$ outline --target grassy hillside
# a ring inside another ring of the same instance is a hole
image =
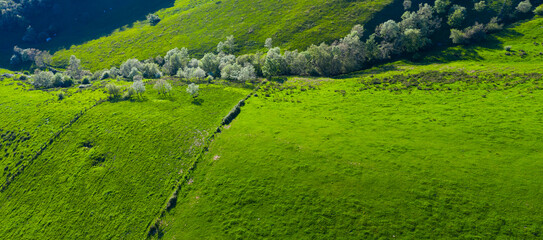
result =
[[[90,89],[63,89],[67,97],[59,101],[58,90],[44,91],[32,89],[26,82],[4,78],[0,82],[0,158],[1,184],[10,182],[0,195],[0,239],[142,239],[157,218],[160,229],[155,237],[170,239],[383,239],[392,238],[415,239],[539,239],[543,234],[542,143],[543,59],[543,18],[536,18],[513,26],[480,45],[449,47],[334,79],[290,77],[286,83],[267,82],[248,100],[237,118],[213,138],[209,138],[233,106],[252,90],[218,84],[201,84],[200,96],[196,101],[185,92],[186,85],[174,78],[166,79],[174,84],[172,97],[160,97],[149,79],[144,99],[125,101],[99,101],[107,96],[104,86],[111,81],[95,81]],[[276,44],[288,48],[302,48],[308,44],[340,37],[355,23],[368,21],[371,15],[390,5],[387,1],[211,1],[177,1],[175,6],[159,12],[163,22],[153,27],[140,23],[106,37],[57,53],[54,59],[60,66],[70,54],[77,54],[90,69],[100,69],[132,57],[145,58],[163,54],[172,47],[188,46],[195,55],[213,48],[220,39],[234,33],[240,44],[239,53],[260,49],[265,38],[274,37]],[[126,87],[131,83],[113,81]]]
[[[243,53],[263,49],[263,45],[266,38],[273,37],[276,45],[292,49],[304,49],[311,44],[335,40],[345,35],[355,24],[368,22],[373,15],[392,2],[392,0],[378,1],[343,1],[327,0],[307,1],[291,0],[281,1],[275,0],[267,1],[225,0],[221,1],[203,0],[199,1],[179,0],[174,7],[160,11],[157,14],[163,19],[157,26],[151,26],[143,22],[139,22],[128,28],[124,28],[108,36],[80,45],[56,53],[53,60],[55,65],[60,66],[66,65],[70,55],[75,55],[80,58],[86,67],[93,70],[107,68],[113,65],[117,65],[129,58],[145,59],[159,55],[163,55],[169,50],[176,47],[188,47],[194,55],[200,55],[205,52],[215,50],[217,43],[230,35],[234,35],[239,46],[243,46],[238,49],[239,53]]]
[[[247,90],[227,87],[202,85],[200,101],[193,101],[182,86],[175,86],[173,96],[168,98],[158,98],[156,92],[148,85],[147,100],[140,101],[105,102],[87,112],[69,128],[39,157],[0,195],[0,215],[4,216],[0,221],[0,237],[7,239],[49,239],[54,238],[73,239],[88,238],[97,239],[122,238],[137,239],[144,236],[147,226],[155,217],[164,204],[177,180],[191,167],[194,155],[200,151],[203,140],[219,125],[220,121],[236,103],[247,94]]]
[[[344,79],[318,79],[292,78],[284,85],[269,83],[243,108],[242,113],[211,145],[208,153],[182,189],[177,207],[162,219],[164,239],[225,238],[251,239],[270,238],[309,239],[375,239],[398,238],[407,239],[458,238],[539,239],[543,233],[543,222],[539,217],[543,212],[543,192],[540,184],[543,180],[540,130],[543,126],[543,113],[540,108],[543,97],[543,78],[534,41],[542,42],[540,18],[517,25],[485,46],[447,48],[445,56],[427,55],[426,61],[394,63],[358,73]],[[505,56],[504,45],[511,45],[517,56]],[[519,49],[525,50],[529,56],[518,56]],[[437,58],[443,59],[436,64],[429,60]]]
[[[53,91],[49,92],[39,91],[30,91],[33,87],[25,83],[11,79],[3,79],[0,83],[0,107],[2,114],[0,114],[0,132],[1,140],[0,149],[1,153],[0,158],[0,189],[15,176],[20,169],[31,163],[38,154],[42,148],[46,147],[49,141],[77,116],[82,112],[96,104],[99,99],[105,99],[106,97],[102,90],[91,90],[79,91],[75,88],[63,90],[66,96],[65,100],[59,101],[57,96],[60,91]]]

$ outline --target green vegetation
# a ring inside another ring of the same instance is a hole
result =
[[[540,48],[532,42],[543,39],[540,18],[517,25],[498,35],[485,45],[449,48],[437,54],[429,54],[418,62],[396,62],[357,73],[346,79],[291,78],[283,85],[270,81],[246,105],[237,119],[225,127],[179,192],[177,205],[160,222],[165,239],[222,238],[256,239],[263,238],[338,238],[359,239],[402,238],[406,239],[459,238],[538,239],[543,233],[543,222],[539,217],[543,212],[540,170],[543,166],[539,133],[543,116],[537,107],[543,99],[543,71],[535,51]],[[505,56],[504,44],[528,52],[524,55]]]
[[[543,235],[543,208],[541,135],[543,113],[540,107],[543,97],[543,17],[516,23],[500,33],[486,36],[503,27],[495,15],[511,20],[531,15],[531,1],[488,1],[457,5],[460,1],[435,1],[436,8],[409,1],[346,1],[191,1],[179,0],[175,6],[103,38],[56,53],[53,63],[68,69],[63,74],[47,67],[48,55],[35,49],[21,49],[19,58],[46,64],[32,76],[0,70],[0,216],[0,237],[8,239],[136,239],[147,238],[186,239],[383,239],[392,238],[415,239],[538,239]],[[440,35],[462,45],[421,52],[425,47],[441,43]],[[411,9],[398,20],[397,12],[371,18],[388,6]],[[375,33],[363,35],[363,26],[353,24],[371,21],[377,26]],[[332,76],[349,73],[335,78],[320,78],[307,76]],[[285,50],[310,46],[302,52]],[[352,72],[377,64],[382,64],[367,70]],[[402,60],[383,64],[393,57]]]
[[[42,148],[73,119],[80,115],[81,112],[92,107],[100,99],[106,99],[101,90],[95,90],[91,89],[82,91],[75,89],[63,89],[49,92],[39,91],[30,91],[31,85],[11,79],[3,79],[0,83],[0,107],[1,111],[0,118],[0,134],[2,138],[0,143],[0,149],[1,153],[0,160],[0,189],[15,176],[19,170],[32,162]],[[65,95],[61,102],[58,99],[59,92],[64,92]]]
[[[543,166],[539,133],[543,116],[536,106],[543,100],[543,79],[541,74],[511,76],[477,75],[455,72],[446,73],[428,72],[424,74],[402,77],[384,76],[338,80],[293,78],[283,85],[268,83],[255,97],[249,100],[239,116],[211,145],[210,150],[179,194],[177,206],[161,221],[166,239],[222,238],[253,239],[267,238],[320,239],[342,238],[357,239],[397,238],[416,239],[443,238],[536,238],[543,233],[543,222],[539,216],[543,213],[541,182],[543,178],[539,171]]]
[[[105,102],[87,111],[81,118],[68,128],[30,165],[16,179],[0,196],[1,207],[0,236],[7,239],[34,238],[42,239],[59,238],[73,239],[86,238],[98,239],[115,238],[139,238],[145,235],[147,226],[161,208],[176,182],[191,166],[195,154],[201,150],[201,144],[215,129],[233,105],[247,94],[248,90],[212,85],[200,85],[200,95],[197,102],[185,91],[186,87],[174,84],[172,92],[167,98],[161,97],[149,85],[144,100],[133,101]],[[67,115],[69,109],[45,113],[47,105],[41,104],[39,111],[19,108],[2,115],[2,129],[28,131],[34,136],[34,132],[47,127],[47,135],[57,130],[51,127],[52,123],[63,122],[55,117]],[[28,94],[23,100],[11,95],[2,99],[2,109],[29,105],[36,108]],[[24,93],[46,95],[52,101],[54,95],[44,92],[18,90]],[[71,109],[77,106],[70,96],[62,101],[70,104]],[[35,144],[45,143],[47,139],[35,139]],[[39,118],[34,121],[21,121],[35,118]],[[106,98],[101,90],[100,96]],[[11,93],[15,92],[11,86]]]
[[[380,1],[335,1],[329,0],[305,1],[238,1],[230,0],[216,1],[206,0],[198,1],[178,0],[174,7],[159,11],[157,15],[162,19],[157,25],[152,26],[144,22],[135,23],[132,27],[122,29],[110,35],[55,53],[52,64],[59,66],[67,66],[70,55],[75,55],[82,60],[82,64],[87,68],[94,70],[108,68],[114,65],[118,66],[128,58],[137,58],[141,60],[162,55],[174,47],[186,47],[191,50],[191,54],[202,57],[203,53],[213,51],[220,41],[233,34],[240,47],[236,52],[247,53],[262,49],[266,38],[273,37],[275,45],[290,49],[304,49],[312,44],[317,44],[324,41],[330,42],[346,35],[355,24],[368,22],[373,15],[392,2],[392,0]]]

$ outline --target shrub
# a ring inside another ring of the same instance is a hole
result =
[[[474,4],[474,10],[478,12],[481,12],[485,10],[487,6],[485,1],[481,1]]]
[[[400,28],[399,24],[392,20],[389,20],[384,23],[378,26],[378,31],[376,31],[379,35],[381,37],[386,41],[392,41],[398,37],[400,36]]]
[[[110,73],[110,71],[103,71],[101,76],[100,79],[100,80],[104,80],[112,77]]]
[[[54,75],[52,72],[44,71],[37,71],[34,75],[32,84],[33,84],[35,88],[48,88],[53,86],[53,81]]]
[[[81,83],[86,85],[91,83],[90,78],[86,76],[85,76],[82,81]]]
[[[186,91],[188,93],[194,98],[197,98],[199,95],[199,86],[193,83],[192,83],[188,85]]]
[[[269,50],[265,58],[265,61],[262,67],[262,71],[264,76],[268,77],[282,75],[286,74],[288,69],[287,63],[283,57],[280,52],[280,48],[276,47]]]
[[[158,91],[159,95],[167,95],[171,92],[172,88],[170,84],[166,81],[162,79],[158,79],[160,80],[157,80],[154,86],[154,90],[155,89]]]
[[[485,27],[485,31],[489,33],[495,32],[499,31],[503,29],[503,24],[501,24],[499,23],[499,19],[496,17],[495,17],[490,20],[490,21]]]
[[[102,80],[100,79],[104,71],[105,70],[101,70],[99,71],[94,72],[90,78],[92,78],[90,79],[94,81],[97,80]]]
[[[69,76],[66,76],[66,74],[63,78],[62,88],[63,87],[68,88],[66,87],[71,87],[74,83],[73,79]]]
[[[532,11],[534,12],[534,14],[541,16],[543,16],[543,4],[541,5],[534,9],[536,10]]]
[[[121,63],[120,71],[120,75],[121,75],[126,78],[131,78],[135,76],[130,74],[137,73],[143,67],[142,63],[137,59],[128,59],[127,61],[122,64]],[[137,72],[134,72],[134,68],[135,70]]]
[[[144,85],[143,81],[134,81],[134,82],[131,87],[138,96],[141,97],[146,90],[145,83]]]
[[[217,46],[217,52],[220,53],[222,52],[227,53],[232,53],[234,52],[236,47],[234,37],[235,36],[231,35],[229,36],[228,36],[225,42],[219,42],[219,44]]]
[[[110,99],[113,99],[118,98],[121,92],[121,87],[111,83],[110,83],[106,85],[106,88],[108,92],[110,95]]]
[[[220,76],[220,62],[218,56],[212,53],[206,53],[202,59],[200,60],[199,65],[205,72],[213,76]]]
[[[464,33],[460,30],[456,29],[451,29],[450,39],[451,39],[454,44],[456,44],[465,43],[466,41]]]
[[[466,17],[466,8],[458,5],[454,5],[452,9],[451,8],[451,12],[448,17],[448,21],[447,22],[449,26],[454,27],[460,27],[465,19]]]
[[[221,72],[221,76],[223,79],[232,80],[237,80],[240,72],[241,71],[241,67],[239,64],[235,63],[231,64],[228,64],[222,68]]]
[[[526,0],[521,2],[517,5],[516,10],[522,13],[527,13],[531,10],[532,6],[532,3],[531,5],[530,0]]]
[[[155,14],[148,14],[147,17],[146,17],[149,22],[151,26],[154,26],[160,22],[161,20],[159,16]]]
[[[237,80],[243,82],[252,80],[256,79],[256,75],[255,68],[250,64],[246,64],[246,66],[240,69]]]
[[[448,0],[436,0],[434,6],[435,9],[438,14],[442,14],[446,13],[448,8],[450,4],[450,1]]]
[[[512,50],[512,46],[505,46],[504,49],[505,51],[510,52]]]
[[[121,73],[120,69],[116,68],[117,67],[112,67],[109,71],[110,78],[116,78],[116,77],[121,75]]]
[[[63,100],[65,97],[65,96],[64,92],[60,91],[62,92],[59,92],[57,96],[59,101]]]
[[[136,91],[131,87],[130,86],[124,94],[123,93],[123,98],[124,100],[128,100],[132,98],[132,96],[136,95]]]
[[[134,67],[130,72],[129,76],[127,77],[131,80],[133,80],[137,77],[142,75],[142,74],[138,69]]]
[[[75,79],[81,79],[82,75],[83,77],[83,72],[81,68],[81,62],[76,56],[72,55],[70,58],[69,63],[67,70],[68,75]]]
[[[175,75],[178,71],[178,70],[187,66],[189,59],[189,55],[188,50],[189,49],[185,48],[180,49],[176,48],[167,52],[166,56],[164,57],[164,61],[165,63],[163,67],[166,73],[171,76]]]
[[[56,73],[53,77],[52,83],[54,87],[62,87],[63,85],[63,80],[64,76],[60,73]]]
[[[272,38],[267,38],[265,41],[264,47],[268,49],[274,48],[273,47],[273,42]]]

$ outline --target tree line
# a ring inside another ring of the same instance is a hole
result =
[[[234,54],[238,48],[234,37],[230,36],[218,44],[216,50],[205,54],[199,59],[191,57],[188,48],[175,48],[167,52],[165,56],[159,56],[142,61],[135,59],[129,59],[119,66],[92,73],[81,69],[80,60],[72,55],[65,76],[72,79],[101,80],[99,79],[118,78],[133,81],[145,78],[150,79],[158,79],[166,75],[192,80],[212,80],[218,78],[234,81],[249,81],[261,77],[269,77],[288,75],[313,76],[334,76],[359,70],[401,55],[416,53],[434,44],[434,34],[448,32],[453,44],[467,44],[485,39],[487,34],[503,29],[503,18],[510,18],[526,16],[534,9],[529,0],[524,0],[517,3],[515,8],[508,13],[506,5],[502,6],[499,12],[491,11],[491,5],[483,1],[474,2],[472,6],[453,4],[448,0],[436,0],[433,5],[421,3],[415,11],[409,11],[412,7],[410,0],[405,0],[403,5],[406,10],[399,21],[389,20],[378,25],[372,34],[366,36],[364,27],[360,25],[354,26],[348,35],[330,44],[324,43],[312,45],[304,51],[283,50],[273,45],[273,39],[267,38],[263,45],[266,51],[236,56]],[[468,18],[468,11],[477,12],[487,17],[487,22],[481,23]],[[16,50],[15,58],[25,59],[25,50]],[[40,87],[54,86],[52,79],[48,84],[39,83]],[[39,61],[47,63],[47,57],[36,57]],[[40,73],[44,76],[52,77],[51,74]],[[534,12],[538,13],[539,6]]]

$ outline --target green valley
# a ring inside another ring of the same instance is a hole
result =
[[[16,48],[8,66],[0,65],[0,214],[0,239],[542,239],[543,233],[543,140],[543,2],[539,0],[438,1],[378,1],[178,0],[173,4],[104,36],[51,53],[38,48]],[[25,20],[8,15],[40,7],[48,9],[54,1],[24,2],[0,0],[0,27]],[[135,2],[133,20],[145,9]],[[90,35],[104,30],[88,26]]]

